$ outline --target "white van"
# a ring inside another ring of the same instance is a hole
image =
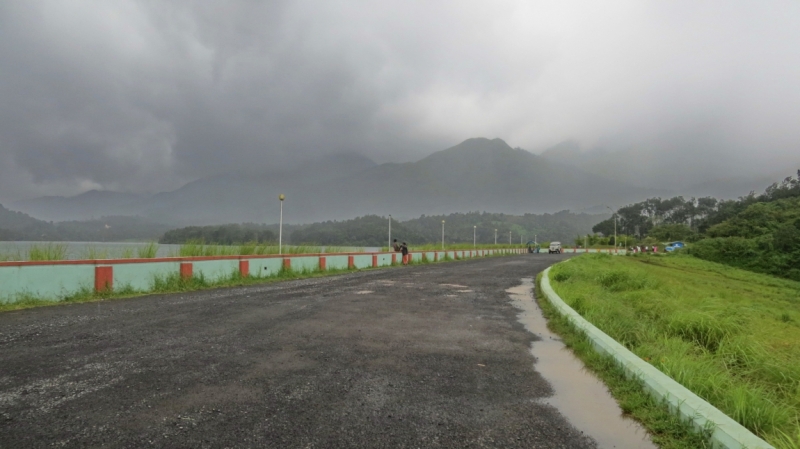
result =
[[[555,241],[550,243],[549,249],[548,253],[551,254],[555,253],[559,254],[563,252],[562,251],[561,243],[557,241]]]

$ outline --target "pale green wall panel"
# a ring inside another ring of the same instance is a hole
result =
[[[354,263],[355,267],[359,269],[368,268],[372,267],[372,255],[371,254],[367,255],[354,255]]]
[[[268,277],[277,275],[282,266],[282,258],[256,258],[252,259],[242,259],[249,261],[249,269],[250,275],[260,277]]]
[[[14,302],[19,295],[31,295],[41,299],[57,301],[84,288],[94,289],[94,265],[84,264],[74,265],[41,265],[14,267],[0,267],[0,301],[7,302]]]
[[[119,290],[129,285],[132,288],[139,291],[145,291],[150,290],[153,286],[154,281],[157,276],[164,278],[172,274],[179,274],[180,262],[153,262],[151,263],[137,263],[117,264],[113,265],[113,269],[114,289]]]
[[[326,265],[328,269],[348,269],[348,256],[344,256],[326,256]]]
[[[202,276],[207,281],[213,281],[231,276],[232,273],[238,273],[239,267],[239,259],[233,259],[231,260],[213,260],[195,261],[189,262],[193,264],[193,276],[198,277]]]
[[[390,266],[392,262],[392,255],[393,254],[389,253],[378,254],[378,262],[379,266]]]
[[[318,270],[319,266],[319,256],[314,256],[312,257],[291,257],[291,266],[293,271],[302,272],[312,272]]]

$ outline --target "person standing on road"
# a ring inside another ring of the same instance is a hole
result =
[[[408,248],[406,242],[403,242],[401,246],[399,247],[401,248],[403,264],[406,265],[409,263],[408,256]]]

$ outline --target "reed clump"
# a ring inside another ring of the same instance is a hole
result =
[[[28,248],[28,255],[27,260],[34,261],[54,261],[65,260],[67,256],[67,251],[68,249],[66,244],[52,243],[45,243],[40,245],[36,244],[32,245]]]
[[[143,246],[137,247],[136,252],[138,258],[143,258],[147,259],[156,257],[158,252],[159,247],[158,243],[154,242],[150,242]]]

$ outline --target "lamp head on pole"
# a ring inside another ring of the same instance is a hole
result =
[[[284,201],[285,199],[285,195],[283,194],[279,194],[279,199],[280,201]]]

